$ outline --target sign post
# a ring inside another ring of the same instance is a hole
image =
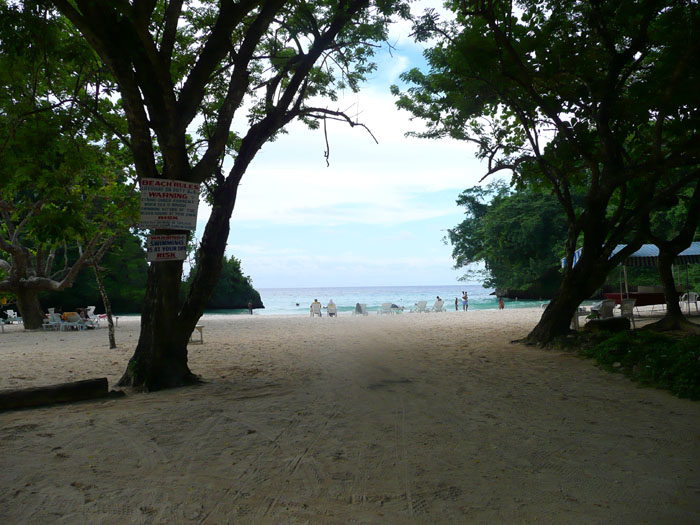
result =
[[[195,230],[199,200],[199,185],[185,181],[161,179],[147,179],[141,179],[140,186],[140,227],[150,229],[181,230]],[[187,233],[182,234],[150,235],[147,239],[147,261],[154,262],[185,260],[187,252]]]
[[[140,185],[141,190],[140,209],[140,224],[142,228],[157,229],[196,230],[196,222],[199,199],[199,185],[183,181],[159,179],[142,179]]]
[[[185,260],[187,252],[187,234],[173,234],[171,235],[152,235],[147,238],[147,261],[152,262],[175,260]]]

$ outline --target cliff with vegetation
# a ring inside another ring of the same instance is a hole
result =
[[[224,257],[223,265],[221,275],[213,294],[207,306],[206,310],[241,309],[247,309],[249,301],[253,303],[253,309],[259,309],[264,308],[260,295],[253,287],[250,277],[243,275],[240,261],[232,256],[229,258]],[[183,285],[183,292],[186,293],[195,271],[193,271]]]

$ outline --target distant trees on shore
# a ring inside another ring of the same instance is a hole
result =
[[[479,279],[485,286],[496,289],[500,295],[528,298],[550,298],[561,284],[560,260],[564,253],[564,241],[567,230],[566,217],[555,197],[550,194],[525,189],[520,191],[513,190],[505,182],[497,181],[484,186],[477,186],[466,190],[457,198],[457,204],[465,207],[465,219],[454,228],[448,230],[447,238],[452,245],[456,268],[468,268],[466,277]],[[483,262],[484,270],[470,270],[469,266],[475,262]]]
[[[561,259],[565,256],[565,241],[567,233],[567,222],[563,209],[552,194],[533,191],[527,187],[520,189],[513,188],[503,181],[496,181],[487,185],[469,188],[460,194],[456,202],[465,208],[465,219],[455,227],[448,230],[447,240],[452,244],[456,268],[466,268],[465,277],[483,282],[485,286],[495,288],[499,295],[523,298],[552,298],[562,281]],[[652,214],[650,224],[653,231],[678,231],[685,216],[682,198],[666,210]],[[628,267],[628,281],[636,285],[656,285],[660,283],[658,269]],[[688,282],[689,290],[700,290],[700,265],[692,265],[682,271],[682,283]],[[601,285],[613,288],[619,287],[619,272],[612,271]],[[469,267],[476,262],[484,263],[484,269],[473,270]],[[696,230],[694,240],[700,240],[700,230]]]
[[[123,234],[115,243],[100,263],[102,278],[114,312],[119,313],[140,313],[144,299],[148,268],[145,251],[140,237],[132,234]],[[250,278],[242,273],[241,264],[239,260],[232,256],[224,259],[221,277],[206,309],[246,309],[249,300],[253,300],[254,308],[264,308],[259,294],[253,287]],[[63,311],[72,310],[79,306],[95,305],[99,313],[103,308],[93,271],[86,267],[77,277],[73,286],[63,291],[43,294],[39,297],[44,307],[54,307]],[[194,273],[190,272],[189,276],[182,284],[179,299],[183,302]]]

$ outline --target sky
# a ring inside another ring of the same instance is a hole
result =
[[[264,146],[253,161],[242,180],[232,218],[226,253],[240,259],[243,273],[250,276],[256,288],[447,285],[456,283],[465,270],[453,270],[452,247],[442,242],[448,230],[463,221],[464,211],[455,202],[460,192],[477,184],[486,170],[475,158],[473,145],[451,140],[431,140],[404,137],[406,132],[423,128],[420,121],[411,121],[408,112],[398,110],[389,89],[391,84],[400,84],[399,74],[413,67],[424,67],[423,46],[408,39],[410,28],[406,24],[393,27],[390,40],[395,46],[391,53],[384,50],[376,56],[379,68],[357,94],[349,92],[336,103],[328,103],[327,108],[345,110],[370,128],[378,143],[362,128],[335,122],[327,123],[330,148],[329,168],[324,157],[325,143],[323,130],[309,130],[301,123],[292,123],[287,129],[289,133]],[[197,237],[201,238],[210,211],[202,203],[198,215]]]

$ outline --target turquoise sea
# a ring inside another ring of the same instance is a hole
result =
[[[368,312],[379,312],[382,303],[391,302],[408,310],[414,306],[416,302],[423,300],[427,301],[431,308],[438,295],[445,301],[448,310],[454,310],[454,299],[460,297],[460,311],[462,291],[467,291],[469,298],[469,310],[498,309],[498,300],[492,290],[478,285],[455,284],[455,285],[375,287],[277,288],[266,288],[258,289],[265,308],[255,310],[255,315],[308,315],[310,303],[316,298],[325,306],[331,298],[336,303],[340,315],[350,315],[357,303],[366,303]],[[505,299],[506,308],[539,307],[543,301],[518,301]],[[212,310],[205,313],[228,314],[248,314],[247,310]]]

